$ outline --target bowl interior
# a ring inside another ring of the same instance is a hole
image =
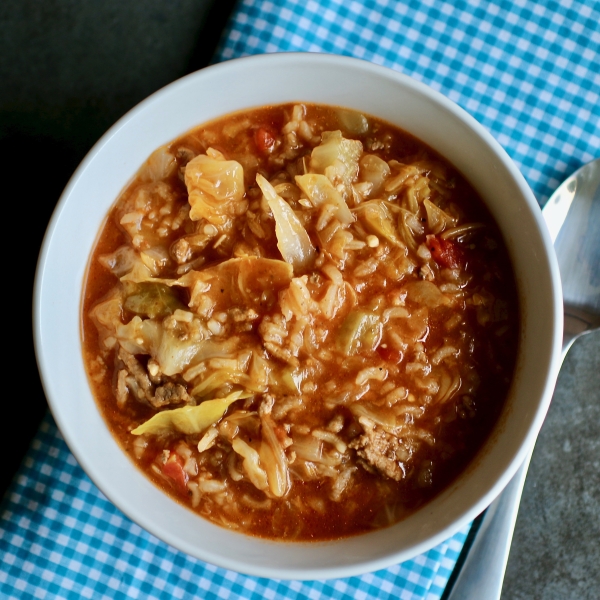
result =
[[[315,54],[283,54],[241,59],[210,67],[167,86],[136,107],[107,132],[78,168],[59,202],[44,241],[36,279],[34,310],[36,352],[50,408],[66,441],[85,471],[112,502],[137,523],[169,544],[200,559],[248,574],[277,578],[311,579],[349,576],[385,567],[412,557],[446,539],[485,508],[509,480],[532,445],[548,407],[558,367],[562,321],[562,304],[557,267],[536,201],[521,175],[502,149],[484,129],[456,105],[420,83],[392,71],[355,59]],[[284,544],[252,538],[216,527],[171,500],[145,478],[118,447],[97,409],[88,384],[81,355],[80,330],[80,299],[88,257],[109,207],[152,151],[201,123],[240,109],[299,100],[343,106],[375,115],[410,132],[440,152],[463,173],[487,203],[502,230],[514,264],[521,302],[523,329],[516,376],[507,406],[491,438],[473,463],[449,488],[413,516],[390,528],[338,542],[311,544]]]

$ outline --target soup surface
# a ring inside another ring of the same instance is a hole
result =
[[[89,377],[106,422],[127,454],[162,489],[212,522],[250,534],[280,540],[325,540],[352,535],[395,523],[431,499],[465,468],[492,429],[510,387],[517,350],[519,317],[514,277],[501,234],[477,194],[451,165],[415,138],[379,120],[352,111],[326,106],[290,104],[238,113],[201,126],[153,153],[111,209],[90,261],[82,305],[83,351]]]

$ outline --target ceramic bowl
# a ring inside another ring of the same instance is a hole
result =
[[[562,325],[562,303],[560,281],[552,245],[533,194],[506,152],[478,122],[453,102],[427,86],[397,72],[358,59],[329,55],[287,53],[239,59],[202,69],[159,90],[128,113],[101,138],[74,173],[55,210],[42,247],[35,284],[34,313],[35,343],[40,373],[53,416],[76,459],[101,491],[133,521],[174,547],[201,560],[246,574],[279,579],[317,579],[350,576],[383,568],[408,559],[439,544],[479,514],[503,489],[534,443],[549,404],[559,366]],[[93,398],[82,361],[80,320],[82,285],[89,256],[109,208],[152,151],[199,124],[241,109],[293,101],[322,103],[352,108],[384,119],[416,136],[452,162],[479,192],[502,229],[514,266],[521,300],[522,330],[516,373],[504,411],[490,438],[470,465],[447,489],[405,520],[389,528],[339,541],[312,543],[281,543],[254,538],[218,527],[175,502],[151,483],[120,449],[107,428]]]

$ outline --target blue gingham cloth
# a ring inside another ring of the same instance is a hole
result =
[[[326,598],[346,599],[393,598],[440,598],[467,534],[466,529],[435,548],[411,561],[365,576],[334,580],[305,582],[269,580],[246,576],[199,561],[168,546],[133,523],[105,498],[80,468],[48,413],[3,504],[0,523],[0,599],[52,598],[112,598],[121,600],[159,598],[251,599],[255,600],[285,598],[292,600]]]
[[[288,51],[320,51],[355,56],[396,69],[427,84],[461,105],[491,132],[514,160],[543,206],[553,189],[576,168],[600,155],[600,3],[592,0],[536,3],[521,1],[361,0],[242,0],[236,7],[216,55],[216,61],[258,53]],[[425,554],[391,568],[358,577],[326,581],[286,582],[248,577],[210,565],[180,553],[135,525],[107,500],[80,469],[49,416],[44,421],[17,476],[0,505],[0,598],[235,598],[346,599],[397,598],[404,600],[440,599],[466,537],[467,528]]]

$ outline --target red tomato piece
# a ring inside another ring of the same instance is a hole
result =
[[[162,468],[163,474],[172,479],[180,490],[185,493],[187,490],[187,484],[189,477],[183,468],[183,459],[173,451]]]
[[[451,241],[432,235],[428,235],[426,238],[426,244],[436,262],[444,267],[451,268],[461,267],[464,262],[461,250],[457,244]]]
[[[270,129],[266,127],[259,127],[254,134],[254,139],[257,147],[260,152],[264,154],[270,154],[273,150],[275,146],[276,140],[275,133]]]
[[[399,350],[392,349],[388,347],[379,346],[377,349],[378,353],[383,360],[390,363],[397,364],[401,362],[403,355]]]

